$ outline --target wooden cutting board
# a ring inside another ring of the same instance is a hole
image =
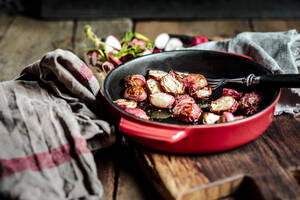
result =
[[[160,152],[142,147],[134,144],[134,151],[146,175],[165,199],[187,200],[212,199],[217,199],[227,197],[235,199],[300,199],[300,122],[288,115],[275,117],[271,125],[264,134],[252,142],[239,148],[225,152],[200,155],[178,155]]]

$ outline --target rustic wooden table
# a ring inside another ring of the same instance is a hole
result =
[[[134,145],[129,146],[117,144],[110,148],[95,152],[95,158],[99,173],[99,177],[104,186],[105,194],[105,199],[127,200],[152,199],[207,199],[225,198],[230,199],[300,199],[300,189],[299,185],[300,179],[300,120],[285,115],[275,118],[268,130],[260,137],[251,143],[237,149],[221,153],[204,155],[183,156],[160,153]],[[39,20],[21,16],[10,16],[0,13],[0,81],[10,80],[19,74],[23,67],[42,57],[47,52],[57,48],[69,49],[83,59],[85,44],[83,29],[84,24],[90,24],[98,35],[104,37],[110,34],[120,37],[127,30],[132,30],[145,34],[153,40],[158,33],[165,32],[176,34],[199,35],[204,35],[210,38],[218,36],[234,37],[238,32],[249,31],[285,31],[289,29],[296,29],[300,32],[300,20],[239,19],[184,21],[134,21],[130,19],[95,20],[71,20],[53,21]]]

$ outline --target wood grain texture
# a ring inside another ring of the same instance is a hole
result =
[[[68,49],[72,49],[72,45],[71,43],[73,23],[72,21],[41,21],[26,17],[18,16],[9,27],[5,35],[2,39],[0,43],[1,54],[0,55],[0,66],[1,68],[0,81],[9,80],[17,76],[25,66],[41,58],[46,52],[59,48]]]
[[[94,155],[95,162],[97,167],[98,178],[99,178],[102,184],[104,192],[103,199],[108,200],[112,200],[114,195],[115,183],[115,179],[116,175],[115,170],[115,164],[113,160],[110,155],[112,154],[111,150],[109,149],[103,149],[105,150],[95,152]]]
[[[220,36],[232,37],[241,32],[246,31],[250,31],[249,24],[248,20],[203,20],[199,21],[178,21],[180,22],[172,21],[138,21],[135,27],[135,31],[146,35],[153,41],[157,35],[164,32],[172,34],[181,34],[188,35],[192,36],[203,35],[209,38],[213,38],[215,36]]]
[[[7,31],[12,22],[13,22],[14,19],[15,18],[4,13],[0,13],[0,42],[1,40]]]
[[[232,194],[238,191],[246,177],[251,180],[253,185],[257,188],[255,192],[251,191],[249,195],[260,196],[264,199],[295,199],[300,198],[300,188],[294,174],[289,169],[300,165],[300,136],[297,130],[300,130],[300,123],[290,116],[281,116],[275,118],[268,130],[260,137],[254,141],[242,147],[232,150],[220,153],[201,155],[175,155],[162,153],[140,147],[136,150],[140,162],[144,164],[145,171],[150,173],[149,177],[156,177],[151,179],[166,199],[212,199],[221,198]]]
[[[283,31],[287,31],[289,29],[286,21],[284,20],[279,20],[281,19],[276,20],[272,19],[261,19],[259,20],[253,20],[253,25],[254,31],[259,32],[272,32]]]

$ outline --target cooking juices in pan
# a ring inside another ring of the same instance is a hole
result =
[[[208,85],[205,77],[198,73],[191,73],[172,71],[167,72],[160,70],[149,70],[146,76],[147,80],[142,74],[134,74],[126,76],[123,83],[124,91],[123,97],[113,102],[126,111],[138,117],[155,121],[170,123],[189,124],[212,124],[228,122],[243,119],[258,112],[260,108],[263,96],[260,92],[247,90],[240,91],[229,88],[224,88],[213,91]]]

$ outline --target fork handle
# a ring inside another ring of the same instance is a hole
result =
[[[267,86],[289,88],[300,88],[300,74],[281,74],[279,75],[264,75],[259,77],[258,82],[259,84]]]

